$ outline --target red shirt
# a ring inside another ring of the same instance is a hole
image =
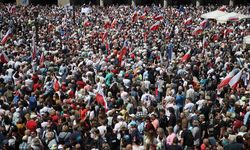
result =
[[[26,128],[32,131],[35,131],[37,129],[37,125],[36,121],[32,120],[28,120],[30,121],[27,121],[26,126]]]

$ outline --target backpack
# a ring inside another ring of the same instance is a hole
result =
[[[184,145],[191,146],[195,145],[194,144],[194,138],[191,131],[190,130],[186,130],[184,134],[185,134],[184,137]]]

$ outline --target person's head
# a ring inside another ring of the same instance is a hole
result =
[[[173,127],[171,126],[169,127],[167,127],[168,134],[171,135],[169,134],[173,133]]]
[[[160,138],[164,138],[165,136],[165,134],[163,128],[158,128],[157,131],[157,133]]]
[[[236,138],[236,142],[239,143],[243,144],[244,142],[243,137],[241,136],[237,136]]]

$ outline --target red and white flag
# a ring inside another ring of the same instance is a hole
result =
[[[225,11],[227,7],[224,5],[222,6],[217,10],[224,11]]]
[[[220,89],[226,86],[227,84],[228,86],[228,84],[233,77],[235,73],[234,74],[234,70],[230,72],[220,83],[217,87],[219,89]]]
[[[197,27],[197,29],[196,27],[192,33],[193,36],[196,36],[202,33],[203,31],[204,30],[200,27]]]
[[[104,107],[106,111],[108,110],[107,101],[106,101],[104,96],[98,93],[97,93],[95,97],[96,101],[96,102]]]
[[[2,52],[0,56],[0,58],[1,62],[6,63],[10,62],[9,61],[9,59],[8,56],[4,53],[6,52]]]
[[[138,18],[141,20],[145,20],[146,18],[146,13],[145,13]]]
[[[84,27],[86,27],[91,26],[91,22],[87,19],[84,21]]]
[[[191,56],[191,50],[190,50],[182,57],[181,62],[184,62],[188,60]]]
[[[164,19],[163,15],[156,15],[152,17],[154,18],[152,19],[159,21],[163,19]]]
[[[118,60],[120,64],[121,64],[123,56],[126,55],[128,48],[127,46],[123,46],[123,47],[120,52],[119,55]]]
[[[218,42],[219,38],[219,35],[218,34],[214,34],[212,37],[212,38],[214,42]]]
[[[16,6],[12,5],[14,6],[8,6],[7,9],[10,14],[16,13]]]
[[[117,19],[114,19],[111,24],[111,28],[115,28],[118,21]]]
[[[132,18],[131,18],[133,23],[137,22],[138,14],[138,12],[134,12],[132,16]]]
[[[53,88],[56,92],[59,91],[60,88],[60,84],[57,78],[55,77],[54,79]]]
[[[207,48],[209,44],[206,38],[204,37],[203,36],[202,47],[203,48]]]
[[[105,21],[103,26],[104,26],[105,29],[108,29],[112,26],[111,25],[110,21]]]
[[[208,24],[208,20],[203,20],[200,24],[200,25],[202,28],[206,28],[207,24]]]
[[[104,43],[108,36],[108,32],[104,32],[106,33],[103,33],[102,38],[102,42]]]
[[[187,25],[193,24],[192,23],[193,21],[191,17],[187,18],[185,21],[184,19],[184,24]]]
[[[239,21],[241,19],[238,17],[229,17],[229,21]]]
[[[40,57],[40,65],[39,65],[41,69],[44,65],[45,58],[44,53],[43,51]]]
[[[36,57],[37,53],[35,40],[35,36],[33,36],[32,39],[32,59],[33,61]]]
[[[2,37],[1,44],[3,45],[12,37],[13,33],[12,34],[12,29],[9,29],[3,38]]]
[[[158,21],[150,27],[150,30],[153,31],[158,30],[160,26],[160,21]]]
[[[240,71],[230,80],[229,84],[232,89],[236,89],[241,78],[242,72],[242,70]]]

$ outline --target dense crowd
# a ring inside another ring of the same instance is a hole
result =
[[[249,20],[231,21],[224,24],[219,24],[214,20],[208,20],[199,33],[193,34],[194,30],[199,27],[202,21],[201,14],[218,9],[218,6],[203,6],[199,7],[185,6],[163,8],[158,6],[144,6],[132,7],[126,6],[88,7],[91,12],[81,13],[80,7],[68,8],[67,9],[55,6],[38,6],[14,7],[1,3],[0,16],[1,34],[2,39],[8,30],[11,34],[6,42],[1,44],[0,79],[0,149],[41,150],[85,149],[112,150],[208,150],[237,150],[250,149],[250,72],[249,49],[243,49],[242,45],[244,36],[249,33],[250,25]],[[218,87],[223,79],[232,72],[236,74],[242,72],[239,81],[233,86],[226,84]],[[236,7],[226,7],[225,11],[229,12],[233,11],[250,15],[250,6],[238,6]],[[153,29],[152,25],[159,25]]]

